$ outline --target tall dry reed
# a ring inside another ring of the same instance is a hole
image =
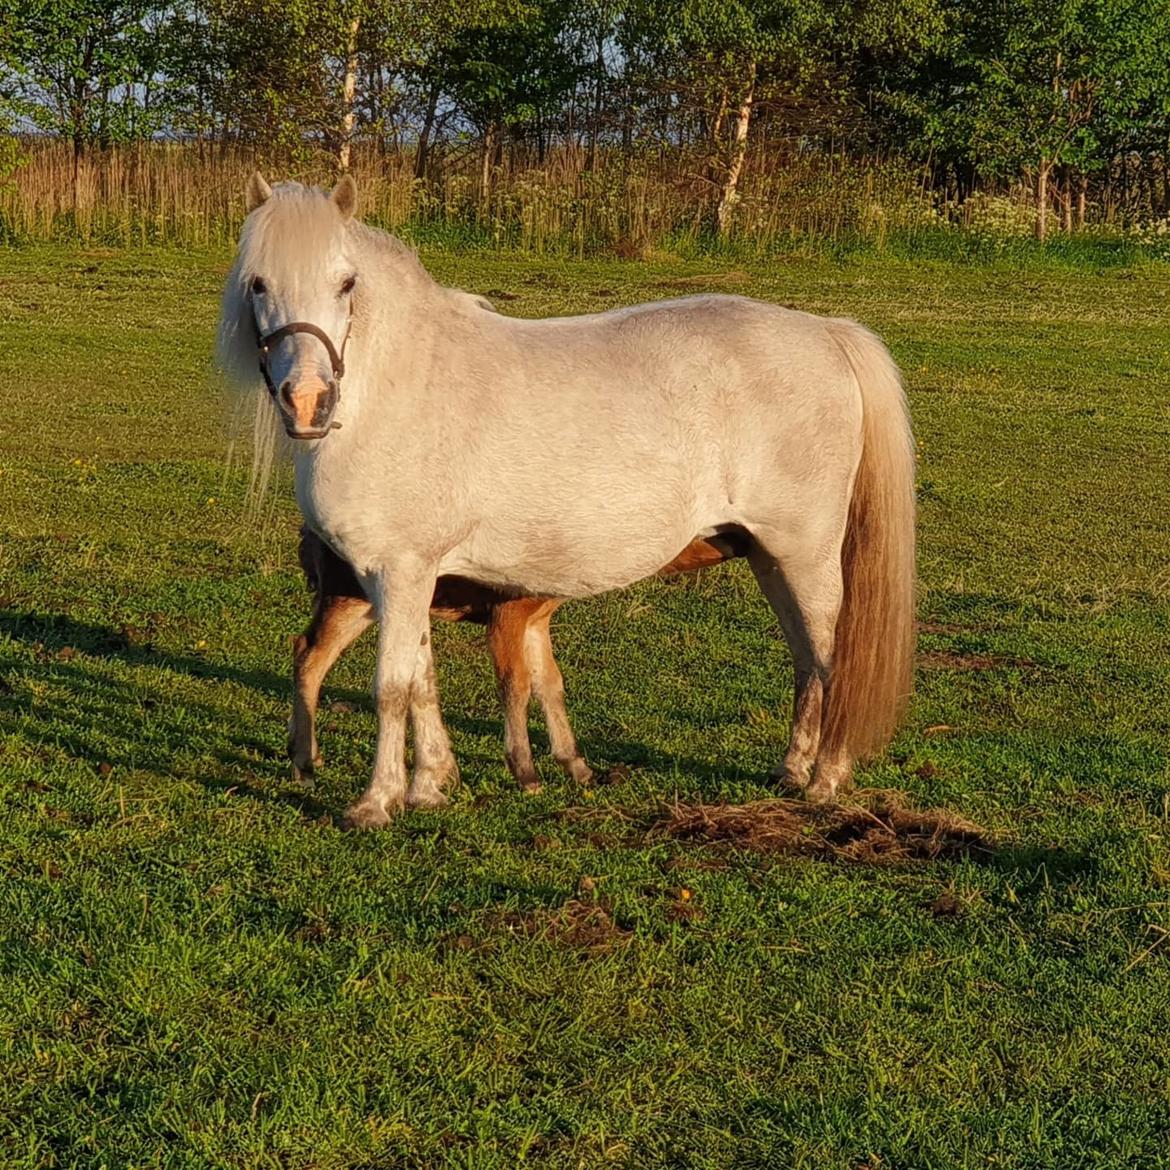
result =
[[[366,219],[417,238],[429,235],[540,252],[637,254],[656,248],[695,245],[709,236],[713,189],[703,157],[678,150],[600,151],[591,169],[586,152],[569,147],[551,149],[538,158],[516,149],[492,172],[489,190],[483,190],[477,150],[457,145],[432,158],[425,180],[415,179],[412,156],[356,150],[353,167]],[[333,177],[331,161],[260,160],[251,151],[229,147],[152,143],[92,152],[76,167],[69,143],[34,139],[22,144],[23,163],[0,183],[0,241],[69,240],[117,244],[174,243],[204,245],[232,240],[243,214],[242,190],[249,171],[259,164],[273,176],[328,183]],[[922,223],[930,214],[922,170],[906,163],[797,153],[784,159],[763,153],[749,159],[729,240],[763,249],[797,238],[883,240],[886,234]]]

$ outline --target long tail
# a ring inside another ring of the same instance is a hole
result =
[[[844,596],[835,631],[834,665],[829,691],[828,710],[823,724],[821,750],[859,760],[880,751],[892,737],[909,699],[913,677],[915,642],[915,457],[908,412],[899,372],[879,338],[852,321],[838,320],[829,329],[847,357],[861,392],[863,407],[863,449],[851,499],[842,556]]]

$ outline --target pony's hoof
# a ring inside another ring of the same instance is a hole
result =
[[[315,771],[313,767],[301,767],[294,763],[290,765],[290,773],[292,782],[296,785],[306,790],[314,788],[315,783]]]
[[[444,807],[449,803],[448,796],[437,786],[431,785],[413,786],[407,794],[406,803],[408,807],[415,809],[436,809]]]
[[[305,775],[312,776],[317,768],[323,765],[323,757],[319,752],[307,757],[298,752],[290,741],[286,754],[294,769]]]
[[[593,785],[596,778],[594,773],[582,756],[558,759],[559,764],[568,777],[579,785],[585,787]]]
[[[811,783],[811,779],[807,770],[796,771],[782,764],[774,768],[769,774],[769,781],[774,785],[797,796],[807,796]]]
[[[406,798],[407,807],[418,809],[432,809],[444,807],[449,803],[448,793],[459,787],[461,780],[459,769],[452,757],[447,763],[436,768],[418,770],[414,773]]]
[[[835,802],[840,794],[848,792],[852,785],[852,770],[851,763],[833,759],[818,761],[812,781],[805,790],[806,799],[818,803]]]
[[[344,831],[366,830],[383,828],[389,825],[392,819],[391,812],[387,809],[377,804],[365,802],[360,802],[349,807],[342,816],[340,820],[340,826]]]
[[[803,798],[811,803],[820,804],[834,803],[837,796],[837,785],[829,780],[823,780],[818,776],[803,789]]]
[[[513,761],[509,759],[509,768],[520,791],[526,794],[539,794],[543,789],[543,783],[540,775],[533,764],[529,761],[520,767],[515,766]]]
[[[298,760],[295,754],[290,751],[290,770],[293,781],[306,787],[312,787],[315,779],[317,769],[323,764],[323,759],[319,753],[307,760]]]

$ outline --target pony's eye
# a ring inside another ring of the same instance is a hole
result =
[[[267,289],[265,281],[260,276],[254,276],[251,282],[251,292],[255,295],[262,295],[266,293]]]
[[[356,275],[351,275],[344,280],[340,289],[340,295],[348,295],[353,292],[356,282]]]

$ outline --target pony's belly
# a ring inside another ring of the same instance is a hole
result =
[[[451,563],[443,562],[440,569],[441,574],[465,577],[508,596],[522,596],[560,598],[586,597],[615,590],[654,574],[661,565],[648,569],[641,567],[621,573],[599,571],[597,566],[586,563],[577,571],[550,572],[541,568],[530,568],[524,565],[512,565],[505,568],[481,562],[461,559]]]
[[[614,534],[602,540],[571,539],[555,531],[547,531],[542,537],[521,547],[502,541],[497,543],[478,541],[471,546],[454,550],[440,564],[440,573],[460,575],[511,593],[553,597],[578,597],[609,592],[658,573],[688,546],[694,533],[688,531],[685,535],[657,533],[651,538],[632,539]]]

